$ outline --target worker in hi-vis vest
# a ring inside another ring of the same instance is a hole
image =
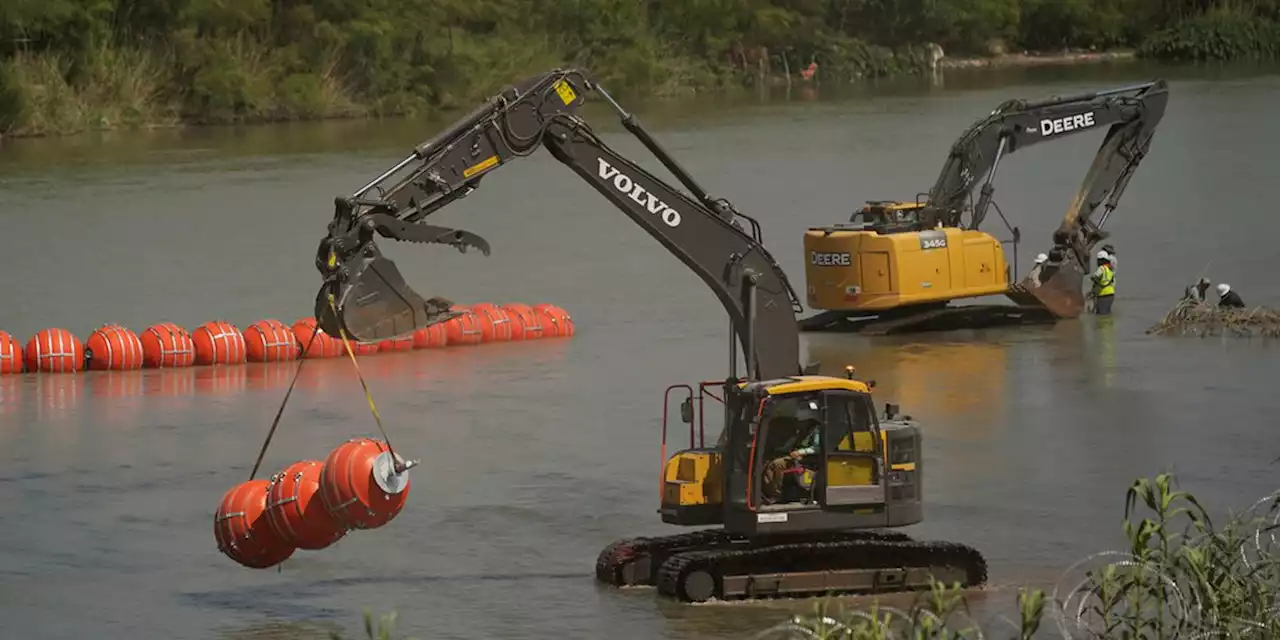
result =
[[[1100,315],[1110,315],[1115,293],[1115,273],[1108,252],[1102,249],[1097,255],[1098,266],[1091,276],[1093,283],[1094,313]]]

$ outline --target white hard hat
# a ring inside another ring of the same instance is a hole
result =
[[[1048,261],[1048,256],[1044,253],[1039,253],[1035,259],[1035,263],[1042,263]]]
[[[1223,294],[1227,293],[1230,289],[1229,285],[1225,283],[1220,283],[1217,287],[1219,294]]]
[[[1100,259],[1107,259],[1110,257],[1109,256],[1108,252],[1104,250],[1100,250],[1097,254],[1097,258]]]

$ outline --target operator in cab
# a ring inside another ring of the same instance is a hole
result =
[[[1111,262],[1110,254],[1105,250],[1100,250],[1097,254],[1097,261],[1098,265],[1091,277],[1093,283],[1094,311],[1096,315],[1110,315],[1115,293],[1115,274]]]
[[[1218,306],[1220,309],[1235,308],[1244,308],[1245,304],[1237,292],[1231,289],[1230,285],[1225,283],[1220,283],[1217,287],[1219,298]]]

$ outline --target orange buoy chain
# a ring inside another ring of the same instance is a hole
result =
[[[275,362],[301,359],[342,357],[344,351],[342,339],[317,330],[314,317],[304,317],[289,325],[274,319],[259,320],[242,331],[225,320],[210,321],[189,332],[171,321],[155,324],[136,334],[122,325],[110,323],[97,328],[83,342],[65,328],[47,328],[23,342],[0,330],[0,374],[37,373],[72,373],[85,371],[244,365],[250,362]],[[453,310],[464,312],[448,321],[417,330],[411,335],[375,342],[354,342],[354,355],[365,356],[382,353],[574,336],[572,318],[563,308],[547,304],[529,305],[518,303],[501,305],[482,303],[471,306],[454,305]]]
[[[401,513],[411,487],[408,472],[417,462],[407,462],[394,452],[370,391],[359,369],[355,348],[341,329],[340,338],[356,372],[383,440],[364,438],[350,440],[331,451],[323,463],[306,460],[293,463],[267,481],[254,479],[272,439],[306,359],[301,359],[247,481],[228,490],[214,516],[215,538],[222,553],[243,566],[251,568],[264,568],[279,565],[300,549],[320,550],[345,537],[350,530],[379,528]],[[313,330],[301,352],[308,353],[322,332]]]

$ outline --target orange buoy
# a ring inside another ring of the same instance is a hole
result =
[[[149,368],[191,367],[195,361],[195,348],[191,335],[183,328],[173,323],[160,323],[150,327],[139,336],[143,351],[143,366]]]
[[[219,551],[244,567],[261,569],[277,565],[292,556],[296,549],[278,536],[271,528],[265,514],[269,481],[259,479],[249,481],[233,487],[224,495],[214,518],[214,531]]]
[[[439,322],[416,330],[413,335],[414,339],[414,349],[442,348],[447,346],[448,340],[446,327],[444,322]]]
[[[317,331],[317,320],[313,317],[304,317],[295,322],[292,329],[299,345],[299,349],[303,351],[300,357],[311,358],[329,358],[341,356],[345,353],[341,340],[320,330],[318,335],[315,335]]]
[[[378,352],[405,351],[412,350],[414,347],[415,339],[413,335],[408,335],[398,338],[387,339],[377,343]]]
[[[246,362],[245,343],[242,333],[233,325],[227,322],[218,320],[206,323],[195,329],[191,334],[195,349],[195,364],[203,366],[218,364],[242,364]]]
[[[473,345],[482,343],[482,334],[476,313],[468,308],[459,308],[455,307],[454,310],[462,311],[461,315],[452,318],[444,323],[447,337],[447,344],[452,345]]]
[[[472,307],[472,311],[476,314],[483,342],[501,342],[510,341],[512,336],[512,322],[508,314],[498,306],[483,302]]]
[[[514,303],[501,306],[506,311],[512,322],[512,340],[531,340],[543,337],[544,329],[542,320],[536,312],[528,305],[520,303]]]
[[[535,311],[542,315],[545,337],[568,337],[574,335],[575,329],[571,317],[565,309],[555,305],[543,303],[532,306]]]
[[[14,337],[4,331],[0,331],[0,374],[17,373],[22,373],[25,369],[24,357],[21,345]]]
[[[265,362],[290,361],[298,358],[301,349],[292,330],[276,319],[263,319],[251,325],[242,333],[245,345],[246,360],[253,362]]]
[[[294,462],[271,479],[267,494],[267,517],[271,528],[282,541],[302,549],[316,550],[328,547],[346,535],[348,529],[326,509],[322,500],[318,498],[320,476],[323,466],[321,462],[312,460]]]
[[[379,350],[379,343],[356,342],[348,340],[352,351],[357,357],[376,354]],[[346,347],[342,345],[342,354],[346,356]],[[339,339],[339,345],[344,344]]]
[[[88,369],[96,370],[133,370],[142,368],[144,352],[141,341],[131,330],[119,325],[107,324],[94,331],[84,342]]]
[[[30,339],[25,347],[26,367],[29,372],[74,372],[82,370],[84,363],[84,352],[83,345],[75,335],[65,329],[52,328],[42,330]]]
[[[321,497],[327,511],[350,529],[373,529],[384,525],[393,519],[403,508],[410,490],[409,474],[407,469],[397,474],[386,443],[369,437],[350,440],[332,450],[326,459],[320,477]],[[403,460],[397,455],[395,460],[403,464]]]

